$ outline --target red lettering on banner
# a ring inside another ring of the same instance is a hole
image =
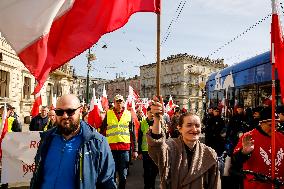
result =
[[[23,164],[23,170],[24,174],[27,174],[29,172],[34,172],[36,168],[36,167],[35,163],[31,164],[33,165]]]
[[[39,143],[41,143],[36,141],[31,141],[30,144],[30,148],[38,148],[39,147]]]

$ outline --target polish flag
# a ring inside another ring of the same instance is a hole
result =
[[[91,101],[90,110],[88,118],[88,123],[92,126],[96,128],[99,128],[100,127],[102,123],[102,119],[100,115],[100,111],[98,106],[99,100],[94,98]]]
[[[12,0],[1,0],[0,7],[0,30],[5,38],[17,53],[20,59],[28,69],[35,77],[38,82],[34,94],[38,93],[46,80],[50,72],[55,70],[71,59],[90,47],[99,40],[102,35],[117,30],[126,24],[130,16],[137,12],[151,12],[160,13],[160,0],[22,0],[18,1]]]
[[[129,86],[129,95],[132,99],[136,101],[137,100],[140,98],[138,94],[134,91],[133,87]]]
[[[105,86],[104,84],[103,90],[103,94],[101,98],[101,104],[104,110],[107,111],[109,107],[108,98],[107,100],[107,95],[105,87]]]
[[[39,108],[42,104],[42,101],[40,92],[35,95],[35,99],[31,113],[31,116],[34,117],[38,115],[39,113]]]
[[[282,33],[282,28],[279,22],[279,17],[277,11],[276,4],[276,0],[272,1],[272,14],[271,33],[271,59],[272,63],[275,63],[275,67],[277,68],[278,76],[279,81],[280,79],[280,83],[281,99],[282,103],[284,103],[284,41]]]
[[[6,103],[4,103],[4,109],[2,115],[1,131],[0,129],[1,133],[0,144],[0,160],[2,157],[2,149],[1,144],[2,146],[2,141],[8,131],[8,123],[7,110]]]

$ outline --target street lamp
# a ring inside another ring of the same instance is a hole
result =
[[[88,60],[87,67],[87,79],[86,86],[87,84],[86,88],[87,92],[86,93],[86,104],[90,103],[89,102],[89,75],[91,67],[91,61],[96,60],[96,58],[94,54],[91,54],[91,48],[88,49],[87,60]]]

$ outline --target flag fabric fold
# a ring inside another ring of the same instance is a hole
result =
[[[0,7],[0,30],[19,56],[21,60],[28,69],[35,77],[39,84],[35,89],[34,94],[38,93],[46,80],[50,72],[55,70],[71,59],[90,47],[99,40],[102,35],[116,30],[122,27],[127,23],[130,16],[137,12],[149,12],[160,13],[160,0],[80,0],[23,0],[19,1],[1,0]]]
[[[39,93],[38,92],[35,96],[35,100],[31,111],[31,116],[34,117],[38,115],[39,113],[39,109],[42,104],[41,94]]]
[[[273,5],[272,3],[273,9],[272,17],[271,30],[271,47],[272,45],[271,58],[272,62],[275,63],[275,66],[277,70],[278,75],[278,79],[280,80],[281,102],[284,103],[284,43],[281,26],[279,21],[279,17],[276,10],[276,6],[275,1]]]
[[[104,84],[103,90],[103,94],[101,98],[101,102],[102,108],[106,111],[107,111],[109,107],[108,98],[107,100],[107,95],[105,87],[105,86]]]
[[[91,108],[88,116],[88,123],[92,126],[96,128],[99,128],[100,127],[102,123],[102,119],[100,115],[99,105],[98,107],[99,100],[97,99],[92,99],[91,104],[92,110]]]

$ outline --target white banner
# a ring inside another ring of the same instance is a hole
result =
[[[39,132],[10,132],[6,134],[6,135],[2,143],[2,166],[1,179],[1,183],[12,183],[25,182],[29,182],[32,177],[33,172],[35,168],[34,158],[37,150],[40,139]]]

